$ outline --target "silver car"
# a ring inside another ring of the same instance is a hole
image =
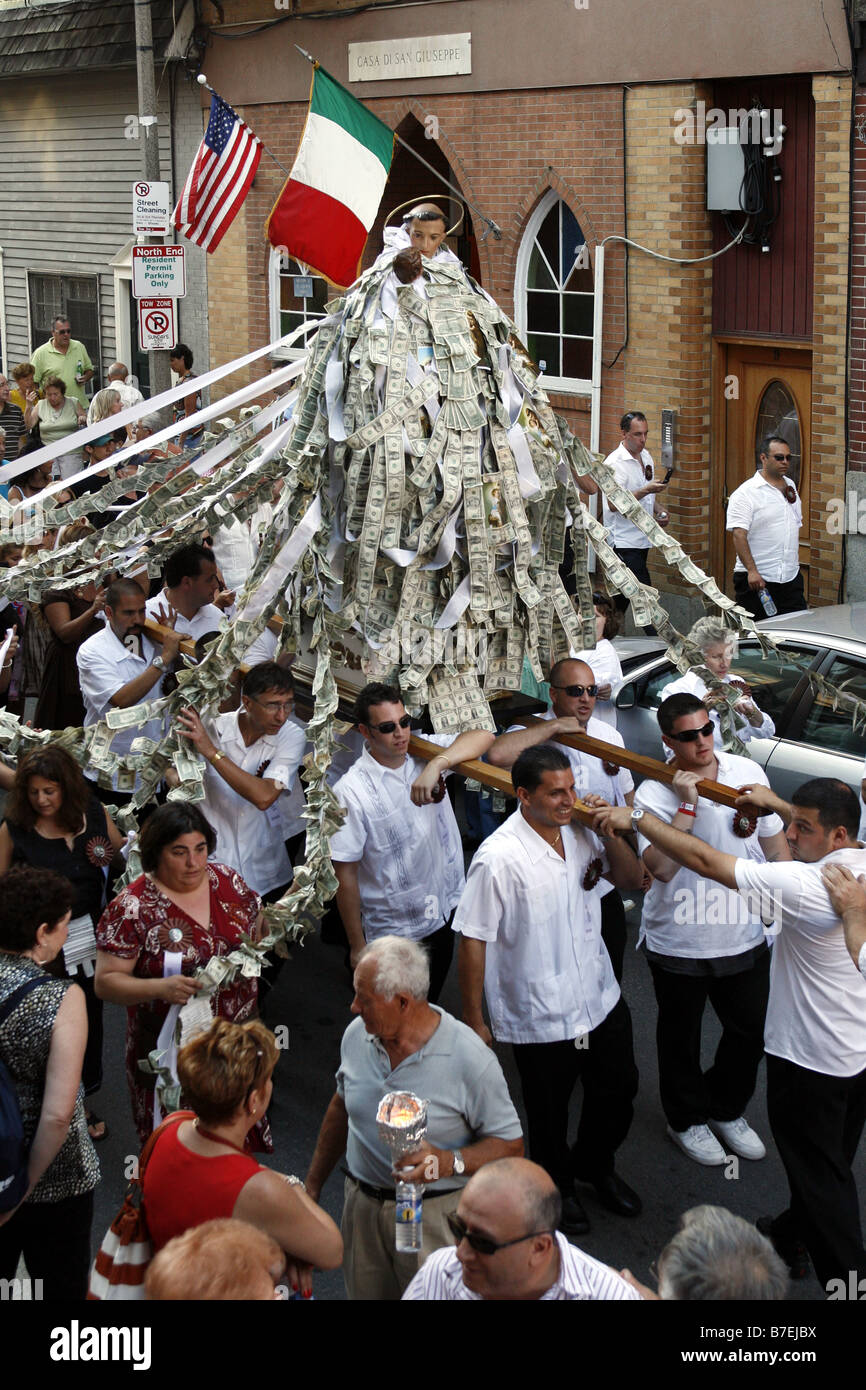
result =
[[[787,799],[801,783],[815,777],[835,777],[847,783],[859,796],[866,752],[866,732],[852,728],[850,713],[834,711],[831,700],[814,692],[806,672],[811,670],[862,699],[866,699],[866,602],[800,612],[762,621],[756,626],[778,642],[777,654],[765,657],[755,640],[741,639],[732,671],[751,685],[756,704],[775,721],[776,735],[773,739],[753,739],[748,745],[752,758],[764,767],[776,793]],[[664,647],[657,638],[616,639],[625,680],[616,698],[618,728],[628,749],[660,759],[664,758],[656,715],[667,685],[680,674],[663,655]]]

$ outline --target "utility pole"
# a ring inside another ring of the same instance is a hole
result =
[[[142,143],[142,175],[146,182],[160,182],[160,163],[151,13],[150,0],[134,0],[135,32],[140,136]],[[168,350],[149,352],[151,396],[155,396],[170,389],[171,381]],[[159,239],[147,238],[146,244],[164,244]]]

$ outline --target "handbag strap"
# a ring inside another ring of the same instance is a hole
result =
[[[138,1176],[135,1181],[140,1187],[147,1164],[159,1138],[168,1129],[188,1119],[194,1118],[194,1112],[190,1110],[181,1110],[172,1113],[149,1135],[140,1155],[138,1169]]]

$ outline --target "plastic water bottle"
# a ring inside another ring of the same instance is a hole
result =
[[[395,1193],[396,1197],[396,1214],[395,1249],[401,1252],[420,1252],[422,1245],[423,1189],[422,1184],[397,1181]]]
[[[759,598],[767,617],[770,618],[777,615],[778,610],[767,588],[765,587],[759,591]]]

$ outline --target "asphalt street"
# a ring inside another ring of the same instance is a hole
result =
[[[739,1161],[737,1176],[726,1176],[726,1169],[700,1167],[686,1157],[667,1139],[658,1094],[654,1031],[656,1010],[649,969],[635,948],[638,912],[631,912],[623,991],[633,1014],[636,1055],[641,1077],[633,1125],[618,1158],[618,1172],[643,1198],[644,1214],[630,1221],[600,1209],[591,1188],[581,1192],[593,1229],[576,1243],[591,1254],[619,1268],[627,1266],[644,1282],[651,1282],[650,1265],[676,1229],[681,1212],[704,1201],[722,1205],[750,1220],[787,1206],[785,1176],[767,1124],[762,1064],[758,1089],[747,1115],[767,1145],[767,1157],[759,1162]],[[290,1045],[277,1066],[271,1116],[276,1151],[267,1163],[280,1171],[304,1175],[315,1144],[320,1121],[332,1094],[341,1035],[350,1018],[351,988],[341,949],[313,937],[293,950],[266,1005],[265,1018],[270,1028],[287,1027]],[[123,1199],[128,1159],[138,1152],[123,1069],[125,1010],[106,1004],[105,1085],[94,1106],[109,1124],[110,1136],[97,1146],[104,1176],[96,1194],[94,1240],[98,1243]],[[318,1273],[314,1292],[319,1299],[338,1300],[345,1297],[341,1273]],[[338,1222],[342,1204],[342,1177],[335,1172],[324,1189],[323,1203]],[[522,1118],[520,1087],[508,1046],[496,1048]],[[821,1289],[812,1275],[791,1286],[794,1300],[822,1299]],[[452,966],[441,1004],[460,1016],[456,966]],[[708,1064],[719,1034],[714,1014],[708,1008],[704,1033],[705,1057]],[[861,1190],[866,1186],[866,1164],[861,1150],[855,1166]],[[579,1087],[571,1103],[575,1127],[580,1105]]]

